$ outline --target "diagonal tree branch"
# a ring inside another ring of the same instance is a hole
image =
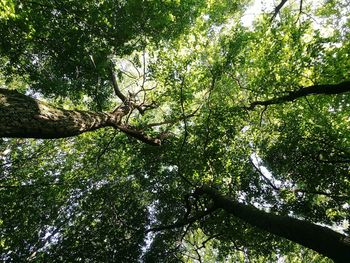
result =
[[[248,107],[244,107],[248,110],[253,110],[257,106],[267,106],[276,104],[280,104],[286,102],[290,102],[302,97],[305,97],[311,95],[326,95],[339,94],[347,92],[350,92],[350,81],[347,81],[336,84],[331,84],[315,85],[301,88],[295,91],[288,92],[288,94],[286,95],[270,99],[263,101],[258,101],[252,102]]]
[[[266,183],[267,183],[275,190],[281,191],[280,190],[280,188],[279,188],[272,183],[271,180],[268,179],[260,169],[260,167],[257,167],[254,163],[252,159],[250,157],[249,161],[254,168],[256,172],[257,171],[260,176],[262,176]]]
[[[113,88],[116,95],[124,104],[127,104],[128,99],[127,98],[120,90],[119,87],[115,74],[114,69],[114,65],[112,62],[110,66],[111,68],[111,73]]]
[[[124,133],[138,140],[150,145],[155,146],[160,146],[161,144],[161,140],[158,138],[153,138],[144,133],[143,131],[136,128],[132,126],[128,125],[116,125],[115,127],[117,128]]]
[[[281,0],[280,4],[276,6],[274,13],[270,20],[270,22],[272,22],[280,11],[285,4],[286,4],[287,0]]]

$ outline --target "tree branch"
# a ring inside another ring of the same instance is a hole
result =
[[[161,140],[158,138],[153,138],[144,133],[142,130],[139,130],[132,126],[128,125],[116,125],[115,127],[119,129],[119,130],[132,137],[147,144],[154,146],[160,146],[161,144]]]
[[[350,81],[346,81],[338,84],[331,84],[315,85],[301,88],[295,91],[288,92],[288,94],[286,95],[270,99],[263,101],[256,101],[252,103],[248,107],[244,107],[248,110],[253,110],[257,106],[267,106],[276,104],[280,104],[286,102],[290,102],[302,97],[305,97],[311,95],[328,95],[345,93],[350,91]]]
[[[276,6],[274,13],[270,20],[270,22],[272,22],[280,11],[285,4],[286,4],[287,0],[282,0],[278,6]]]
[[[295,23],[297,23],[299,20],[302,13],[303,5],[303,0],[300,0],[299,11],[298,17]]]
[[[272,183],[271,180],[268,179],[263,173],[260,169],[260,165],[258,168],[254,163],[253,160],[250,158],[249,160],[251,164],[259,174],[261,176],[262,176],[266,183],[267,182],[274,190],[279,191],[280,191],[280,188],[279,188]]]
[[[120,90],[119,87],[115,74],[114,69],[114,65],[115,64],[111,63],[111,72],[112,82],[114,90],[115,93],[118,98],[125,104],[127,104],[128,99],[127,98]]]
[[[111,67],[111,73],[113,88],[116,95],[123,103],[128,109],[130,113],[131,112],[135,109],[137,109],[142,116],[144,114],[146,110],[157,108],[158,106],[155,102],[149,103],[151,104],[146,104],[143,102],[139,104],[135,103],[134,99],[138,92],[135,94],[131,94],[129,91],[129,97],[126,97],[121,91],[118,84],[114,70],[114,65],[111,61],[110,69]],[[143,88],[144,82],[142,85],[141,91],[145,92],[144,87]]]

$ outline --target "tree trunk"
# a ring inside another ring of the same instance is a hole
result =
[[[150,137],[142,131],[126,124],[121,124],[121,119],[131,111],[130,107],[121,107],[114,111],[109,113],[72,110],[67,110],[55,107],[44,102],[31,98],[16,91],[4,89],[0,89],[0,137],[38,138],[45,139],[61,138],[75,136],[90,131],[105,127],[113,127],[138,140],[154,146],[159,146],[161,143],[160,139]]]
[[[0,89],[0,137],[44,138],[42,139],[53,138],[61,138],[75,136],[85,132],[92,131],[103,127],[110,126],[114,127],[119,124],[121,119],[126,114],[122,111],[118,111],[113,113],[94,112],[73,110],[66,110],[61,108],[57,108],[38,100],[34,99],[12,90]]]
[[[262,211],[252,206],[243,204],[232,200],[219,194],[218,192],[208,187],[204,187],[197,190],[197,194],[205,194],[212,198],[216,207],[221,208],[233,215],[254,226],[271,233],[298,243],[330,258],[337,262],[341,262],[346,263],[350,262],[350,241],[348,237],[332,230],[326,227],[321,226],[305,221],[286,216],[280,216]]]

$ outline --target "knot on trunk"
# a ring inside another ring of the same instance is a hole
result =
[[[130,111],[130,107],[126,106],[119,106],[121,107],[117,107],[113,112],[108,113],[109,117],[108,124],[111,126],[115,127],[120,125],[123,117],[127,115]]]

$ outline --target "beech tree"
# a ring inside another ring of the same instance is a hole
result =
[[[0,54],[1,58],[0,79],[0,212],[0,259],[5,262],[275,262],[350,262],[349,216],[350,187],[349,172],[350,156],[349,113],[350,69],[349,8],[345,1],[324,1],[316,4],[309,1],[282,1],[256,16],[253,25],[246,25],[247,9],[251,3],[243,1],[119,1],[115,0],[95,1],[8,1],[0,2]]]

